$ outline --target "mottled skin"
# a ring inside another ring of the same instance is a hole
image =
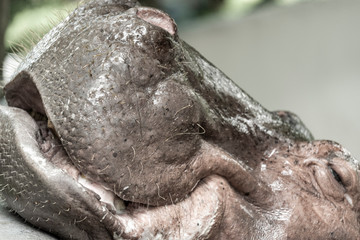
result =
[[[158,10],[139,6],[136,2],[121,0],[92,1],[79,8],[41,40],[20,66],[11,82],[5,86],[5,96],[10,107],[0,107],[0,189],[8,205],[29,222],[64,239],[360,239],[359,224],[359,195],[358,162],[338,144],[328,141],[314,141],[309,131],[294,114],[283,112],[269,112],[250,97],[214,66],[178,37],[176,25],[168,15]]]

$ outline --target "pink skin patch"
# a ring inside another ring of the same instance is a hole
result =
[[[137,16],[147,22],[151,24],[159,27],[165,30],[171,34],[172,35],[174,35],[177,31],[177,27],[173,19],[167,14],[157,9],[146,7],[139,7],[137,11]]]

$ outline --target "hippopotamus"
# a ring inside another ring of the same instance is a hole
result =
[[[338,143],[324,140],[315,140],[309,130],[295,114],[283,111],[269,112],[247,94],[223,73],[179,37],[176,23],[168,14],[156,9],[142,6],[133,0],[95,0],[80,6],[41,40],[26,57],[4,89],[8,106],[0,106],[0,190],[8,206],[29,223],[62,239],[312,239],[360,239],[359,219],[360,215],[359,162]]]

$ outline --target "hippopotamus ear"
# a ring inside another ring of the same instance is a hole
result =
[[[167,14],[157,9],[146,7],[139,7],[137,10],[137,16],[147,22],[151,24],[159,27],[165,30],[171,34],[172,35],[178,34],[177,33],[177,27],[175,21]]]

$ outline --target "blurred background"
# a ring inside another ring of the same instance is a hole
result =
[[[357,137],[360,136],[360,75],[360,1],[356,0],[182,0],[142,0],[142,4],[159,8],[169,13],[177,21],[180,36],[222,70],[242,88],[269,110],[289,110],[299,115],[317,139],[329,139],[339,142],[359,159],[360,151]],[[7,80],[18,62],[13,60],[19,55],[23,55],[39,38],[80,3],[74,0],[1,0],[0,61],[4,61],[3,82]]]

